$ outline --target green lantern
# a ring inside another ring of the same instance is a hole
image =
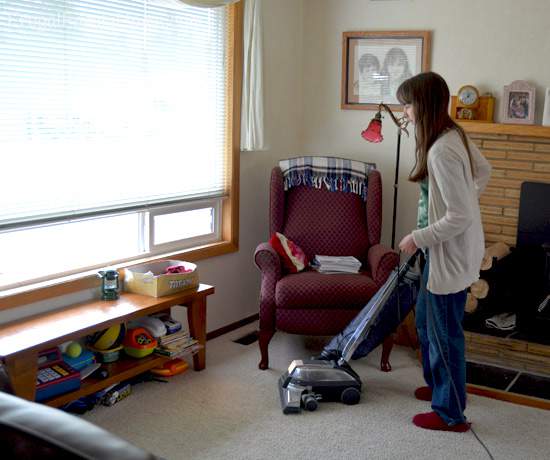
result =
[[[119,273],[115,270],[103,270],[98,272],[98,276],[102,279],[102,300],[115,300],[119,298]]]

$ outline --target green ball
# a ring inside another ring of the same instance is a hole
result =
[[[73,342],[67,347],[66,351],[66,355],[72,358],[77,358],[82,353],[82,349],[81,345],[77,342]]]

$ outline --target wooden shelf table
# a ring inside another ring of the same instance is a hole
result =
[[[206,342],[206,297],[214,293],[215,288],[201,283],[197,288],[185,290],[179,293],[158,298],[123,292],[117,301],[93,301],[76,304],[64,309],[34,316],[0,326],[0,356],[5,365],[15,394],[33,402],[35,398],[39,351],[59,345],[120,323],[126,322],[139,317],[167,310],[174,306],[186,306],[190,335],[196,339],[201,346],[200,350],[193,357],[193,365],[195,372],[205,368]],[[153,355],[140,359],[128,358],[109,364],[109,378],[102,380],[96,380],[89,378],[83,381],[80,389],[46,400],[46,404],[57,407],[79,398],[96,392],[111,385],[139,374],[159,365],[169,358]]]

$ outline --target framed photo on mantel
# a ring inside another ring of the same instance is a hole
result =
[[[393,111],[403,109],[396,97],[396,90],[403,81],[419,73],[429,70],[431,37],[430,31],[366,31],[362,32],[343,32],[341,98],[341,109],[376,110],[380,102],[388,104]]]
[[[504,87],[502,105],[502,122],[514,124],[534,124],[535,102],[535,87],[526,81],[517,80]]]

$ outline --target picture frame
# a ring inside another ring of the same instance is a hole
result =
[[[534,124],[535,104],[535,86],[523,80],[517,80],[508,85],[504,86],[501,112],[502,114],[502,123],[517,124]]]
[[[402,110],[402,106],[395,97],[395,93],[400,83],[410,77],[430,69],[431,31],[357,31],[355,32],[343,32],[342,53],[341,109],[364,110],[376,110],[381,102],[385,103],[393,110]]]

